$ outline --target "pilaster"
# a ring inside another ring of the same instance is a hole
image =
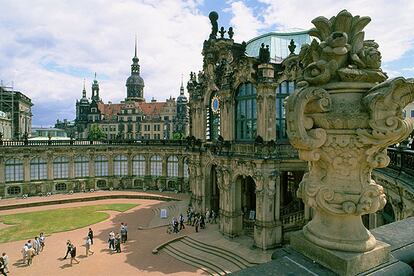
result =
[[[257,134],[261,136],[264,141],[276,140],[276,113],[275,94],[276,84],[274,80],[274,70],[273,65],[269,64],[262,64],[258,66],[259,72],[259,81],[257,87]]]

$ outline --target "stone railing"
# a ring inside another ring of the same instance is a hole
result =
[[[388,148],[387,151],[388,151],[388,155],[390,158],[390,163],[388,167],[393,169],[395,170],[402,171],[410,175],[414,176],[414,150],[409,149],[397,148]]]
[[[298,225],[302,224],[304,221],[304,211],[302,210],[280,217],[284,228],[297,226]]]
[[[41,146],[88,146],[92,145],[96,146],[103,145],[117,145],[154,146],[152,145],[159,146],[165,145],[168,146],[185,146],[185,140],[142,140],[105,140],[101,141],[81,140],[8,140],[4,141],[0,140],[0,146],[4,147],[8,147]]]

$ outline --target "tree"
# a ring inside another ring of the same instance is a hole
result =
[[[174,132],[173,135],[173,140],[180,140],[184,138],[184,134],[180,132]]]
[[[92,124],[89,131],[88,136],[88,140],[92,141],[103,140],[106,138],[106,135],[99,126],[98,124]]]

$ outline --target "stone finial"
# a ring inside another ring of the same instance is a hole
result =
[[[344,10],[332,18],[318,17],[312,21],[316,28],[310,30],[310,34],[318,38],[309,45],[302,46],[298,59],[304,68],[298,87],[287,99],[285,104],[288,136],[291,144],[298,149],[300,158],[310,163],[309,172],[305,174],[297,192],[306,204],[314,209],[314,217],[303,229],[303,234],[307,240],[323,248],[352,252],[367,252],[376,249],[376,239],[364,226],[361,219],[362,215],[376,212],[384,207],[386,201],[383,187],[377,184],[371,177],[373,169],[387,166],[390,160],[387,154],[387,147],[404,139],[409,135],[413,128],[413,122],[401,116],[401,110],[414,100],[414,79],[397,78],[384,82],[386,78],[380,67],[381,56],[378,50],[378,44],[372,40],[364,41],[364,28],[370,21],[369,17],[352,16],[348,11]]]
[[[228,34],[230,39],[232,39],[234,35],[233,27],[229,27]]]
[[[219,16],[217,12],[213,11],[209,13],[209,18],[211,22],[212,28],[212,30],[209,38],[211,39],[215,39],[217,38],[218,26],[217,19],[218,21]]]
[[[220,38],[222,38],[223,40],[224,36],[224,35],[226,32],[223,26],[220,28],[219,34],[220,32]]]
[[[294,54],[294,52],[296,48],[296,46],[293,39],[292,40],[291,38],[290,43],[288,47],[289,51],[290,51],[290,55]]]

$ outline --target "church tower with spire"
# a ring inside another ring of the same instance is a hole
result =
[[[99,84],[96,77],[96,73],[95,71],[95,75],[92,85],[92,98],[91,96],[92,101],[99,102],[101,102],[101,99],[99,95]]]
[[[85,79],[84,81],[82,93],[82,97],[81,99],[76,101],[76,121],[79,122],[86,122],[88,118],[88,115],[90,103],[86,96]]]
[[[135,53],[133,58],[132,59],[133,62],[131,66],[131,74],[126,81],[127,93],[126,101],[131,101],[144,102],[145,100],[143,96],[144,81],[143,80],[140,75],[140,69],[139,60],[137,56],[137,40],[135,37]]]
[[[177,107],[176,116],[175,131],[176,133],[180,133],[183,137],[188,136],[188,123],[189,119],[188,108],[188,101],[185,95],[184,96],[183,76],[181,79],[180,94],[178,98],[177,97],[177,102],[176,109]]]

